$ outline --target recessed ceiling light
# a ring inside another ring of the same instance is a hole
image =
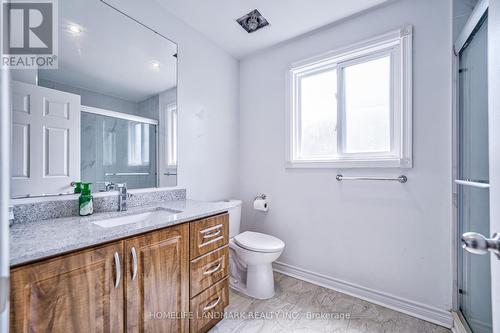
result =
[[[161,65],[160,64],[158,61],[153,61],[151,65],[153,66],[151,67],[158,69],[156,68],[160,68]]]
[[[74,34],[79,34],[83,31],[82,30],[79,26],[74,25],[70,25],[69,27],[69,31]]]

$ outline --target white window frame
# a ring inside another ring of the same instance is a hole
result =
[[[167,132],[165,145],[167,150],[166,157],[166,165],[170,168],[177,167],[178,153],[177,133],[178,129],[178,114],[176,102],[171,104],[167,105],[166,110]]]
[[[368,168],[375,167],[398,168],[412,168],[412,160],[412,26],[405,27],[347,47],[291,64],[287,73],[286,142],[286,168]],[[389,54],[391,58],[391,152],[371,153],[344,153],[345,137],[345,107],[343,89],[343,72],[345,67],[383,57]],[[300,79],[305,76],[331,69],[337,69],[337,109],[338,127],[337,134],[338,154],[334,157],[328,157],[312,159],[302,159],[298,157],[300,118],[298,84]]]

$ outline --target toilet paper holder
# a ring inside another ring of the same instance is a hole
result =
[[[266,200],[267,198],[268,197],[264,194],[263,194],[256,196],[254,199],[254,201],[258,199]]]

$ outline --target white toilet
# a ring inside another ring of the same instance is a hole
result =
[[[230,252],[230,284],[231,288],[257,299],[267,299],[273,297],[275,292],[272,263],[279,258],[285,246],[283,241],[275,237],[260,233],[247,231],[240,234],[241,210],[242,201],[238,200],[233,200],[234,207],[229,210],[229,228],[230,240],[229,244]]]

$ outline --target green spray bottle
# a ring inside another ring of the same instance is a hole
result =
[[[80,216],[87,216],[93,214],[93,196],[92,196],[90,187],[91,183],[82,183],[82,187],[81,194],[79,198],[79,212]]]

